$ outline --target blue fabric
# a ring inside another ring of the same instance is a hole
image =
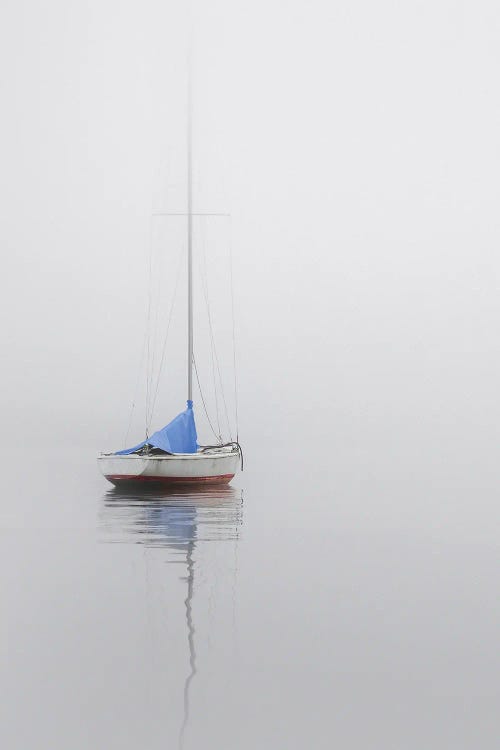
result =
[[[146,445],[164,450],[169,453],[196,453],[198,448],[197,437],[192,401],[188,401],[186,410],[178,415],[168,424],[160,430],[156,432],[145,441],[129,449],[118,451],[114,455],[125,455],[133,453]]]

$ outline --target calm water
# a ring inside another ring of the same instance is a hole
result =
[[[496,496],[461,479],[450,485],[442,472],[426,479],[376,472],[374,464],[328,477],[315,473],[312,459],[277,472],[268,464],[250,468],[228,488],[211,492],[139,495],[114,491],[97,475],[94,463],[68,456],[62,473],[48,455],[26,466],[23,484],[5,488],[2,510],[2,593],[3,612],[2,747],[11,750],[46,748],[53,750],[194,748],[239,749],[352,748],[357,750],[498,747],[498,629]]]

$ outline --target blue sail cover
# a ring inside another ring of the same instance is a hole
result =
[[[146,445],[163,450],[169,453],[196,453],[198,448],[197,437],[192,401],[187,401],[187,409],[178,415],[169,423],[146,440],[130,449],[126,449],[116,452],[115,455],[125,455],[133,453]]]

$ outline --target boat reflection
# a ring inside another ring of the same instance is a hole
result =
[[[164,547],[171,553],[168,562],[183,562],[186,567],[186,596],[184,600],[185,618],[189,659],[189,667],[184,681],[183,694],[184,709],[178,747],[183,748],[190,715],[190,689],[197,672],[195,637],[195,628],[192,605],[195,585],[195,553],[197,544],[206,541],[237,541],[242,523],[243,495],[242,491],[229,486],[223,486],[216,488],[204,488],[198,492],[190,488],[178,488],[174,490],[152,490],[136,492],[119,488],[110,489],[103,498],[100,519],[106,541],[114,543],[134,543],[152,547]]]
[[[161,546],[176,550],[183,550],[190,541],[237,539],[242,520],[242,508],[243,502],[242,491],[229,486],[221,486],[217,488],[204,488],[199,491],[188,488],[145,490],[134,491],[117,488],[110,489],[105,495],[101,516],[101,525],[111,542],[133,542],[150,546]]]

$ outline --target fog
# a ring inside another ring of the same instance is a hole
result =
[[[500,100],[498,95],[500,12],[495,2],[265,2],[157,3],[7,0],[0,10],[2,314],[3,363],[1,377],[4,498],[1,511],[9,608],[6,691],[26,653],[31,665],[56,635],[36,635],[38,617],[53,628],[57,618],[40,592],[57,583],[74,544],[83,572],[107,508],[94,456],[144,439],[143,372],[140,368],[150,294],[158,310],[153,344],[159,349],[177,283],[167,359],[152,425],[157,430],[183,408],[185,397],[185,219],[160,215],[186,211],[186,105],[187,51],[192,34],[194,118],[194,211],[232,216],[195,218],[195,351],[203,383],[211,376],[202,280],[205,267],[234,437],[231,257],[235,312],[239,437],[245,452],[245,471],[235,482],[245,493],[239,585],[247,609],[243,619],[241,706],[232,693],[232,722],[200,708],[192,747],[332,747],[337,739],[343,747],[494,747],[493,705],[498,686],[493,668],[498,610],[493,598],[498,536],[497,489],[500,270],[498,200]],[[63,748],[80,725],[73,703],[60,736],[41,729],[39,747]],[[95,571],[94,600],[82,606],[96,641],[105,626],[91,615],[106,604],[106,587]],[[104,580],[119,578],[127,547],[100,545]],[[388,625],[382,614],[407,589],[411,608]],[[83,654],[72,672],[61,656],[56,702],[85,660]],[[293,727],[293,712],[307,703],[310,682],[316,684],[313,713]],[[23,699],[10,712],[9,749],[27,747],[15,734]],[[93,746],[110,746],[116,723],[88,733]],[[437,659],[405,689],[403,676],[430,653]],[[18,605],[35,629],[26,643],[16,634]],[[324,652],[335,637],[335,623],[352,659]],[[117,623],[138,605],[130,591],[115,607]],[[319,631],[310,625],[322,591],[327,593]],[[210,442],[211,434],[195,393],[200,436]],[[385,683],[374,655],[383,653],[394,671]],[[340,726],[329,725],[332,695],[341,703]],[[211,670],[223,701],[225,682],[215,658]],[[138,747],[142,724],[120,747]],[[264,703],[251,720],[242,709],[254,701]],[[414,634],[413,645],[390,642],[403,632]],[[35,576],[38,555],[46,560],[43,582]],[[159,582],[166,569],[159,558],[151,580]],[[111,692],[116,681],[111,667],[102,667]],[[271,718],[292,724],[280,735]],[[230,731],[239,721],[245,731],[238,741]],[[111,512],[115,541],[122,517]],[[401,695],[392,725],[387,712]],[[43,701],[43,679],[32,693]],[[270,619],[255,625],[261,607]],[[15,572],[17,556],[29,567]],[[137,587],[146,584],[133,567]],[[56,531],[64,528],[64,551]]]

